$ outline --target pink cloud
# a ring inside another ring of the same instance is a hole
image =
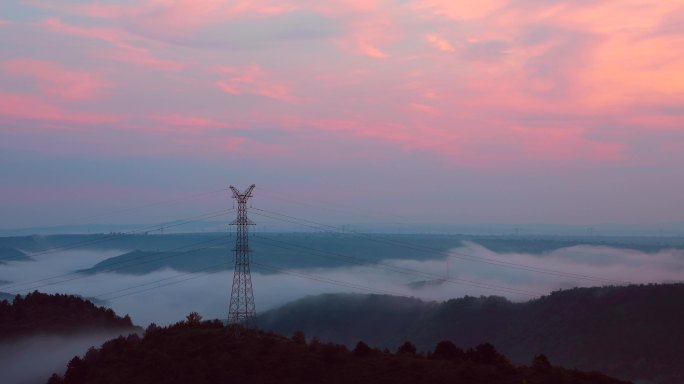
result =
[[[187,126],[201,128],[207,128],[224,127],[228,124],[220,122],[201,117],[184,115],[176,113],[172,114],[162,115],[157,115],[152,117],[152,121],[153,120],[164,123],[169,125],[180,126]]]
[[[335,20],[343,26],[343,31],[341,35],[333,37],[333,41],[345,51],[374,58],[383,59],[391,56],[385,46],[398,40],[402,37],[404,31],[397,27],[395,19],[399,10],[394,7],[386,0],[345,1],[309,2],[309,8],[331,19]]]
[[[127,35],[129,34],[123,31],[111,28],[88,28],[64,23],[58,18],[53,17],[43,20],[42,25],[54,31],[84,38],[101,40],[120,47],[127,47],[130,45],[125,42]]]
[[[123,62],[135,64],[157,70],[170,71],[180,71],[186,66],[185,63],[174,62],[169,60],[160,59],[153,54],[151,50],[135,44],[132,42],[143,39],[123,30],[111,28],[89,28],[66,24],[55,18],[50,18],[43,21],[43,25],[52,30],[71,35],[87,39],[94,39],[103,41],[108,43],[115,47],[115,50],[104,50],[99,54],[103,57]]]
[[[310,1],[296,2],[268,0],[259,2],[216,0],[145,0],[133,5],[93,4],[74,6],[60,6],[41,4],[43,8],[56,9],[88,17],[105,19],[117,22],[135,32],[152,38],[172,41],[176,38],[187,38],[214,26],[240,19],[261,19],[297,11],[312,11],[331,18],[344,25],[344,35],[332,38],[338,45],[349,51],[375,58],[385,58],[391,56],[381,46],[397,39],[400,31],[393,27],[393,18],[385,14],[390,3],[385,0],[316,2]]]
[[[448,0],[419,0],[412,3],[411,7],[418,10],[422,10],[432,12],[436,15],[450,19],[459,20],[482,19],[501,9],[509,3],[509,0],[483,0],[475,2],[463,2]]]
[[[122,153],[159,157],[174,157],[183,156],[193,158],[207,158],[224,160],[238,155],[261,155],[265,157],[283,156],[288,150],[287,144],[281,143],[274,144],[262,142],[256,139],[242,136],[228,130],[221,130],[222,127],[206,127],[203,120],[197,126],[185,125],[184,122],[188,119],[195,121],[195,117],[189,118],[185,116],[159,116],[161,120],[170,120],[180,125],[165,124],[160,126],[146,122],[117,126],[123,132],[119,137],[126,141],[125,145],[119,146],[112,149],[112,153],[124,152]],[[242,126],[230,127],[248,129],[249,126]],[[129,137],[135,138],[128,143]],[[212,121],[209,125],[213,125]]]
[[[161,36],[185,36],[209,25],[221,24],[238,18],[251,17],[260,17],[289,12],[294,10],[298,7],[287,2],[270,0],[257,2],[243,1],[211,0],[146,0],[133,5],[89,4],[72,8],[74,12],[92,17],[126,21],[139,29],[149,31]]]
[[[284,122],[277,117],[286,107],[304,131],[320,131],[363,140],[371,138],[407,150],[419,150],[478,165],[511,160],[561,162],[582,161],[611,162],[628,161],[629,143],[638,141],[627,130],[677,130],[681,125],[681,116],[659,112],[657,108],[645,113],[635,107],[684,102],[684,51],[673,49],[684,41],[676,28],[660,34],[664,21],[678,6],[676,1],[572,2],[511,2],[507,0],[486,0],[473,5],[446,0],[420,0],[398,3],[387,0],[310,2],[234,2],[214,0],[145,0],[133,5],[90,5],[77,7],[79,12],[113,28],[94,28],[66,24],[55,18],[45,20],[44,26],[73,36],[107,42],[111,49],[97,49],[98,57],[130,63],[167,72],[201,68],[205,71],[184,71],[164,79],[174,91],[192,86],[193,95],[204,97],[208,105],[218,105],[216,88],[230,95],[254,95],[291,104],[264,103],[259,97],[244,98],[231,118],[245,122],[260,114],[270,116],[273,127]],[[292,44],[258,46],[248,53],[159,43],[163,38],[201,34],[232,20],[249,20],[297,11],[313,12],[334,22],[337,28],[324,45]],[[151,129],[191,134],[220,127],[220,122],[190,114],[160,114],[151,107],[143,115],[152,117]],[[162,59],[164,53],[173,52],[175,58],[191,51],[198,56],[175,61]],[[246,62],[254,64],[217,68],[218,63]],[[607,135],[603,126],[618,126]],[[358,55],[387,60],[373,62]],[[219,110],[207,116],[223,116]],[[306,100],[294,94],[307,94]]]
[[[0,64],[0,68],[7,74],[14,76],[25,76],[34,79],[37,83],[44,95],[73,101],[86,100],[90,100],[99,97],[104,89],[111,87],[111,83],[102,78],[99,74],[93,72],[69,70],[58,66],[50,62],[23,58],[21,59],[14,59]]]
[[[433,47],[441,51],[448,52],[453,52],[456,50],[449,41],[436,34],[428,34],[425,38],[428,43]]]
[[[360,52],[365,55],[375,58],[386,58],[390,56],[376,47],[364,41],[360,41],[357,45]]]
[[[219,67],[218,71],[224,78],[215,83],[220,89],[227,93],[234,95],[251,94],[288,102],[297,102],[298,98],[292,95],[289,88],[285,85],[268,80],[268,75],[258,64],[244,67]]]
[[[0,92],[0,115],[13,118],[40,120],[75,123],[90,124],[107,123],[117,121],[117,117],[112,115],[88,113],[74,112],[67,111],[56,105],[52,104],[34,96]]]
[[[182,70],[186,67],[185,63],[161,59],[156,57],[151,54],[150,50],[138,47],[124,47],[126,48],[115,50],[106,50],[99,53],[101,57],[117,61],[129,63],[156,70],[160,70],[166,72],[176,72]]]
[[[511,133],[523,143],[524,156],[535,158],[555,159],[564,162],[582,159],[605,162],[621,161],[626,159],[623,151],[625,146],[619,143],[590,141],[586,138],[587,128],[559,127],[551,127],[545,128],[517,126],[511,129]]]
[[[373,121],[368,119],[348,119],[310,118],[294,116],[277,119],[273,122],[292,131],[304,133],[315,131],[327,132],[347,137],[378,140],[397,144],[406,150],[420,149],[425,150],[438,150],[442,153],[448,143],[453,142],[453,135],[427,126],[415,126],[408,122]],[[447,150],[453,154],[454,147],[452,147]]]
[[[148,119],[153,123],[141,125],[136,128],[136,132],[153,132],[160,133],[164,132],[168,133],[181,134],[188,136],[195,136],[203,134],[209,131],[213,131],[223,129],[232,129],[237,127],[234,121],[229,122],[222,122],[197,116],[192,116],[176,113],[171,114],[153,115]],[[188,140],[187,137],[182,140]]]
[[[438,109],[430,105],[418,103],[409,103],[409,108],[415,111],[426,114],[433,115],[437,115],[440,113]]]
[[[241,150],[243,146],[247,143],[247,139],[242,137],[232,137],[220,138],[212,141],[212,142],[209,146],[204,138],[172,138],[173,145],[177,147],[193,149],[201,147],[208,151],[212,152],[216,154],[225,153],[229,150],[231,152]]]

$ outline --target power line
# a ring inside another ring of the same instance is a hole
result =
[[[393,224],[414,224],[411,218],[393,213],[369,210],[366,209],[362,210],[355,209],[339,204],[333,204],[319,200],[312,202],[313,199],[307,197],[307,201],[299,201],[292,197],[278,192],[277,191],[265,190],[264,192],[274,198],[279,200],[304,206],[310,206],[332,212],[340,213],[346,215],[360,217],[367,219],[375,219],[375,217],[370,216],[368,213],[374,214],[379,217],[383,216],[404,220],[403,222],[392,221]],[[328,207],[333,206],[337,208]]]
[[[144,227],[124,232],[117,233],[104,236],[99,236],[94,239],[83,240],[65,245],[56,246],[40,250],[36,252],[30,253],[30,256],[40,256],[57,252],[79,248],[119,239],[138,234],[148,232],[152,230],[156,230],[162,227],[167,228],[181,226],[198,221],[225,215],[235,210],[231,208],[232,209],[211,212],[200,215],[178,220],[169,224],[162,223]]]
[[[115,293],[123,292],[129,290],[177,278],[189,275],[194,275],[201,272],[232,264],[231,262],[224,262],[190,272],[188,272],[178,275],[156,280],[151,282],[140,284],[125,288],[100,294],[93,297],[100,298]],[[202,277],[204,276],[200,275],[177,281],[166,284],[128,293],[115,296],[103,300],[112,300],[123,297],[133,295],[140,294],[140,293],[180,283],[190,280]]]
[[[379,293],[383,293],[392,295],[408,297],[406,294],[399,293],[379,288],[369,287],[354,283],[342,281],[342,280],[328,278],[316,275],[303,273],[304,272],[297,272],[258,262],[253,262],[251,263],[267,270],[312,280],[351,288]]]
[[[322,229],[327,232],[349,234],[365,238],[370,240],[435,254],[444,255],[443,251],[438,249],[425,246],[408,243],[402,241],[375,235],[370,235],[359,231],[349,230],[345,230],[338,227],[292,216],[278,213],[257,208],[252,208],[257,211],[255,214],[273,219],[317,229]],[[460,252],[451,251],[450,254],[459,259],[467,261],[476,262],[544,274],[570,278],[574,278],[604,283],[612,283],[625,284],[629,282],[619,280],[603,278],[598,277],[531,266],[499,260],[495,260],[471,255]]]
[[[446,282],[461,285],[466,285],[485,289],[517,294],[533,297],[542,296],[544,293],[525,290],[493,284],[457,278],[447,277],[433,273],[413,269],[404,267],[395,266],[380,262],[368,263],[368,261],[360,258],[333,252],[326,251],[270,238],[261,235],[259,238],[267,242],[271,242],[270,246],[287,249],[297,248],[306,250],[308,254],[325,257],[338,259],[351,264],[367,267],[382,269],[406,275],[420,275],[425,277],[436,278]],[[281,246],[273,243],[285,244],[287,246]]]
[[[10,290],[7,290],[7,293],[15,294],[24,291],[30,291],[48,286],[58,285],[77,280],[86,278],[92,276],[87,274],[83,274],[82,271],[74,271],[64,274],[45,278],[29,282],[19,283],[10,285]],[[207,248],[193,248],[183,252],[176,253],[159,258],[150,260],[144,260],[140,262],[135,262],[131,263],[132,260],[123,260],[109,264],[108,267],[115,266],[121,264],[126,264],[124,266],[112,269],[111,271],[118,271],[129,268],[158,261],[164,260],[179,256]],[[223,240],[223,236],[191,244],[178,247],[163,251],[152,253],[151,255],[166,253],[185,248],[198,245],[215,243],[218,240]],[[49,281],[62,277],[66,277],[76,275],[75,277],[69,279],[56,281]],[[16,288],[18,287],[37,283],[44,283],[25,288]]]
[[[394,291],[371,287],[366,286],[341,280],[328,278],[321,276],[288,270],[264,263],[252,262],[252,264],[262,269],[280,273],[300,278],[349,288],[377,293],[389,294],[397,296],[410,297],[405,294]],[[203,277],[205,276],[195,274],[231,264],[230,262],[225,262],[194,271],[141,284],[136,285],[126,288],[99,294],[93,298],[101,298],[113,293],[117,293],[165,281],[176,279],[184,276],[195,275],[184,279],[169,282],[169,283],[110,297],[105,299],[109,301],[128,296],[135,295],[156,289],[182,283],[191,280]]]

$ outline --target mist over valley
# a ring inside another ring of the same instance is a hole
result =
[[[565,288],[682,281],[684,266],[684,238],[596,238],[500,236],[418,235],[294,233],[260,233],[250,237],[255,298],[260,312],[309,295],[336,292],[385,293],[441,301],[464,296],[499,295],[520,303]],[[10,295],[27,293],[37,289],[44,292],[69,293],[97,300],[110,306],[119,313],[130,314],[137,324],[170,324],[191,311],[198,311],[208,318],[226,318],[226,299],[232,279],[233,255],[231,237],[224,233],[107,237],[107,235],[0,238],[0,246],[27,254],[25,261],[9,261],[0,268],[0,280],[8,281],[0,287],[0,292]],[[77,249],[63,249],[68,244],[83,244]]]

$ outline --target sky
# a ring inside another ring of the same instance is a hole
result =
[[[255,182],[255,200],[279,211],[275,194],[294,201],[407,217],[416,222],[453,223],[543,223],[585,225],[606,223],[654,225],[684,220],[684,3],[673,0],[487,0],[460,3],[451,0],[255,1],[195,0],[4,0],[0,10],[0,229],[76,222],[83,217],[181,198],[234,185],[243,188]],[[144,223],[189,216],[231,205],[228,193],[148,211],[135,210],[99,221]],[[313,211],[291,209],[301,217],[315,216]]]

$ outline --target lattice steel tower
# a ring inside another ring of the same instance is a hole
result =
[[[247,201],[253,195],[251,194],[256,185],[252,185],[242,193],[234,187],[229,186],[233,193],[233,198],[237,200],[238,204],[237,217],[230,225],[236,225],[236,240],[234,252],[235,258],[235,264],[229,311],[228,320],[228,324],[241,324],[247,326],[256,326],[256,315],[250,271],[250,250],[248,244],[248,225],[255,225],[247,218]]]

